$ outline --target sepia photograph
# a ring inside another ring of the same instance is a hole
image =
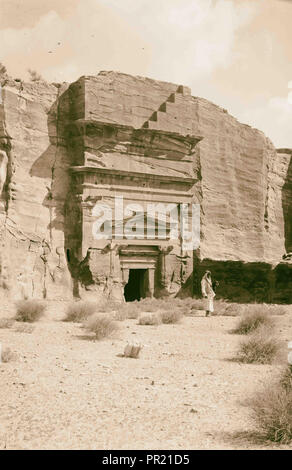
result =
[[[194,451],[241,451],[292,450],[292,0],[0,0],[0,451],[94,451],[91,455],[93,465],[121,465],[131,469],[142,465],[195,466]]]

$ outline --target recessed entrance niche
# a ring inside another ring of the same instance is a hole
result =
[[[146,287],[147,277],[147,269],[129,269],[129,277],[128,282],[125,286],[124,291],[124,296],[127,303],[132,301],[139,300],[146,297],[146,293],[147,285]]]

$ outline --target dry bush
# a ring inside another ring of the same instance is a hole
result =
[[[245,306],[241,304],[231,303],[225,303],[225,308],[222,314],[224,316],[237,316],[242,315],[242,314],[244,310]]]
[[[243,310],[244,306],[241,304],[227,302],[227,301],[219,299],[219,300],[214,299],[214,315],[225,316],[237,316],[241,314]],[[205,299],[200,298],[202,299],[191,299],[191,305],[190,303],[191,310],[205,310]]]
[[[162,323],[167,324],[173,324],[179,322],[183,316],[181,311],[178,309],[174,310],[162,311],[160,313],[160,316]]]
[[[127,319],[137,319],[139,314],[141,310],[139,306],[139,302],[135,301],[136,302],[132,302],[121,304],[119,304],[119,305],[115,312],[113,316],[115,320],[122,321],[126,320]]]
[[[98,311],[100,312],[109,313],[115,311],[120,310],[122,305],[124,305],[120,302],[114,301],[108,300],[110,301],[105,302],[104,305],[101,305]]]
[[[244,309],[244,305],[235,303],[230,303],[220,299],[221,300],[214,300],[214,313],[215,315],[224,316],[238,316],[242,313]]]
[[[16,354],[12,352],[10,348],[6,347],[1,352],[1,360],[3,363],[7,363],[12,361],[16,359]]]
[[[15,331],[19,333],[24,333],[31,334],[34,330],[34,326],[30,324],[25,323],[21,323],[17,325],[14,330]]]
[[[0,318],[0,328],[11,328],[14,322],[14,320],[10,318]]]
[[[161,298],[145,298],[138,302],[140,309],[140,311],[145,312],[155,312],[159,310],[161,310],[168,309],[171,304],[172,308],[174,305],[178,306],[182,305],[181,299],[179,299],[168,297],[165,297]]]
[[[204,300],[202,299],[192,299],[192,301],[190,305],[190,308],[193,310],[205,310],[204,304]]]
[[[285,369],[280,380],[280,385],[286,390],[291,390],[292,392],[292,365],[288,365]]]
[[[199,306],[200,302],[202,306],[203,301],[204,300],[200,298],[186,297],[187,298],[177,299],[179,298],[174,299],[180,301],[181,305],[184,306],[192,307],[195,304],[193,303],[198,303]]]
[[[283,444],[289,444],[292,440],[292,389],[291,385],[292,381],[291,367],[290,370],[285,372],[285,381],[269,386],[259,393],[249,402],[252,409],[260,431],[267,440]]]
[[[105,314],[97,313],[92,315],[84,322],[84,326],[89,332],[94,333],[96,339],[101,339],[109,336],[115,332],[118,328],[117,323],[113,320],[112,316]]]
[[[275,325],[271,317],[266,308],[260,305],[255,306],[247,306],[244,311],[240,319],[238,324],[235,328],[233,332],[237,334],[248,334],[263,326],[271,328]]]
[[[155,299],[155,304],[153,301],[153,306],[155,306],[155,311],[162,310],[167,310],[171,306],[173,307],[174,305],[178,306],[179,304],[176,299],[170,298],[162,298],[158,299]]]
[[[168,297],[157,299],[144,299],[139,302],[141,308],[140,309],[141,312],[156,312],[164,310],[169,310],[170,308],[181,309],[181,311],[189,311],[190,307],[193,302],[192,298],[183,299]]]
[[[136,301],[132,302],[129,302],[124,304],[121,308],[121,310],[124,314],[126,319],[137,319],[141,311],[141,307],[140,302]]]
[[[124,350],[124,357],[137,358],[138,358],[140,352],[142,348],[143,347],[139,344],[127,344]]]
[[[140,311],[144,312],[148,312],[151,313],[156,312],[160,309],[161,303],[162,302],[158,300],[160,299],[144,299],[140,301]]]
[[[194,299],[191,297],[180,298],[178,297],[172,298],[174,297],[167,297],[169,298],[165,299],[169,306],[170,303],[173,307],[174,305],[177,306],[187,308],[191,308],[194,301],[198,300],[200,299]]]
[[[126,305],[135,305],[134,309],[142,313],[142,312],[153,313],[161,311],[167,311],[170,309],[181,310],[181,314],[188,313],[190,309],[196,310],[203,309],[203,299],[194,299],[190,297],[182,299],[180,298],[166,297],[157,299],[155,298],[147,298],[143,299],[138,302],[131,302]]]
[[[124,303],[115,301],[109,300],[107,301],[103,301],[99,303],[95,304],[95,313],[109,313],[116,312],[120,311],[123,306],[123,304]]]
[[[128,319],[137,319],[139,315],[140,311],[140,309],[138,305],[138,303],[134,302],[130,303],[128,303],[125,311]]]
[[[280,344],[278,340],[274,337],[270,335],[270,329],[262,328],[252,334],[246,339],[240,343],[239,347],[238,356],[239,361],[245,363],[271,364],[278,354],[280,349]]]
[[[139,325],[159,325],[161,322],[161,318],[160,314],[155,313],[151,312],[147,312],[141,314],[138,321]]]
[[[290,313],[292,313],[292,309],[290,305],[286,305],[268,304],[263,304],[270,315],[274,315],[281,316]]]
[[[117,321],[123,321],[127,319],[127,315],[126,310],[122,309],[119,309],[119,310],[113,313],[113,319]]]
[[[215,298],[213,302],[214,304],[214,311],[213,315],[223,315],[221,316],[225,315],[226,310],[229,305],[228,303],[222,300],[215,300]]]
[[[153,300],[143,299],[142,301],[138,301],[128,302],[124,304],[118,306],[117,310],[114,314],[114,318],[119,321],[122,321],[126,319],[137,319],[140,313],[146,312],[149,313],[153,313],[159,311],[161,308],[161,302],[158,300]],[[168,306],[164,308],[169,308]]]
[[[66,316],[64,320],[64,321],[71,322],[81,322],[97,311],[98,307],[94,302],[82,301],[75,301],[68,306],[66,312]]]
[[[252,304],[245,305],[245,307],[246,311],[251,312],[259,310],[259,309],[264,313],[268,315],[275,315],[279,316],[284,315],[288,313],[292,313],[291,306],[289,305],[277,304],[257,303],[250,303]]]
[[[44,313],[46,308],[44,304],[36,300],[22,300],[18,302],[17,302],[16,306],[17,310],[15,318],[16,321],[27,322],[34,322],[38,320],[42,317]]]

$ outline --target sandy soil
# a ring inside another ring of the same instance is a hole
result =
[[[15,326],[9,329],[0,329],[0,342],[17,353],[18,357],[12,362],[0,364],[0,449],[226,449],[287,448],[287,446],[268,446],[254,440],[251,434],[255,431],[255,425],[246,401],[253,392],[270,383],[281,371],[281,362],[271,366],[257,365],[244,365],[232,361],[241,337],[229,333],[238,319],[232,317],[203,317],[199,315],[184,317],[181,323],[174,325],[140,326],[135,319],[119,322],[120,328],[113,338],[95,342],[90,340],[79,324],[65,323],[61,321],[65,304],[50,302],[45,319],[36,323],[32,333],[15,332]],[[276,318],[279,335],[285,341],[282,360],[285,365],[287,341],[292,340],[291,314]],[[144,346],[139,359],[133,359],[120,357],[128,340],[141,342]],[[12,308],[3,304],[0,316],[12,314]]]

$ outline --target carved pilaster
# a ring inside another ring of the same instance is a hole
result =
[[[155,269],[153,268],[151,268],[147,270],[148,280],[147,278],[148,284],[147,298],[148,297],[152,298],[154,297],[155,279]]]
[[[170,246],[161,246],[159,247],[160,251],[160,258],[161,276],[160,283],[162,288],[165,289],[166,289],[168,284],[167,280],[166,263],[166,256],[172,251],[173,247],[174,246],[168,245]]]
[[[122,281],[124,287],[128,282],[129,278],[129,271],[131,270],[123,268],[122,269]]]

